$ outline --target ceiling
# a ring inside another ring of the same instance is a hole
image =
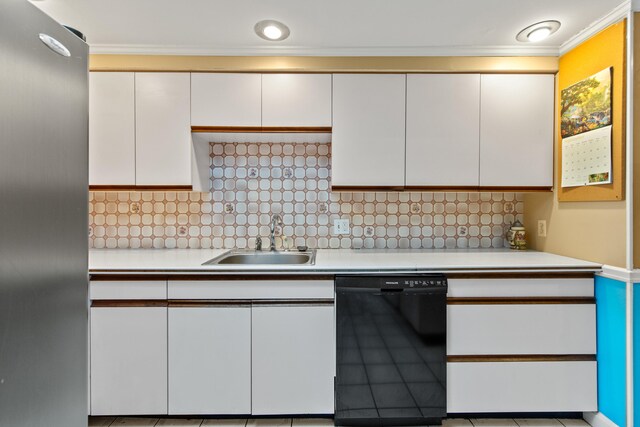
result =
[[[92,53],[129,53],[219,55],[528,55],[555,55],[562,44],[625,2],[621,0],[94,0],[32,0],[34,4],[60,22],[78,29],[86,35]],[[563,24],[558,32],[538,44],[516,42],[515,36],[523,27],[547,19],[557,19]],[[252,30],[255,23],[264,19],[280,20],[291,28],[291,35],[286,41],[272,42],[260,39]]]

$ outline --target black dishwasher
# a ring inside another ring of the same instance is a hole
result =
[[[442,275],[400,275],[396,276],[336,276],[336,301],[337,359],[335,387],[335,424],[357,426],[393,426],[439,424],[446,415],[446,305],[447,279]]]

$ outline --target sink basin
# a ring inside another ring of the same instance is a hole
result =
[[[205,262],[203,265],[314,265],[316,252],[313,250],[303,252],[263,251],[256,251],[248,250],[246,251],[230,251],[222,255]]]

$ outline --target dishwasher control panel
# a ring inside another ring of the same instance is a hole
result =
[[[405,276],[336,276],[336,286],[340,287],[359,288],[377,288],[383,290],[425,289],[426,288],[437,288],[446,289],[448,284],[447,279],[444,275],[418,275],[412,276],[409,275]]]

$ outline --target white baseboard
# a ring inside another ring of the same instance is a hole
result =
[[[584,412],[583,415],[584,420],[588,423],[593,427],[620,427],[612,421],[606,416],[600,412]]]

